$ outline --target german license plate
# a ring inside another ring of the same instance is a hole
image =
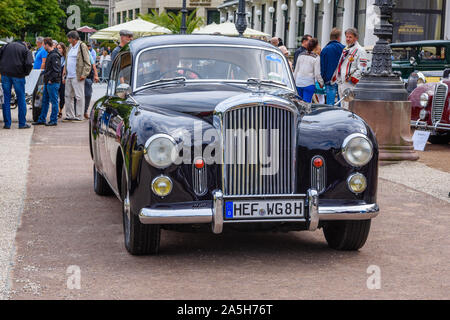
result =
[[[304,218],[304,199],[286,200],[282,200],[231,200],[225,201],[225,219],[233,220],[234,219],[269,219],[292,218]]]

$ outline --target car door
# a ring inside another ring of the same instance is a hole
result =
[[[132,108],[132,107],[124,94],[120,96],[117,94],[118,90],[123,90],[126,86],[131,87],[131,71],[132,61],[130,52],[122,52],[115,60],[114,79],[114,83],[111,84],[114,90],[105,104],[104,116],[102,117],[104,134],[104,157],[103,161],[105,166],[105,174],[109,182],[114,189],[118,192],[117,179],[117,155],[120,150],[121,127],[123,123],[124,118],[127,118]]]
[[[97,140],[99,161],[97,168],[110,183],[110,178],[108,175],[108,160],[106,152],[106,137],[110,116],[108,111],[111,99],[113,99],[116,87],[118,74],[119,62],[113,64],[108,82],[107,91],[107,96],[103,103],[97,107],[98,113],[97,122],[98,136]]]

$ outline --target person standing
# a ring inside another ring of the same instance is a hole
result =
[[[302,100],[310,104],[315,91],[315,82],[317,81],[322,89],[324,85],[323,80],[320,74],[320,56],[314,52],[317,48],[319,46],[318,41],[315,37],[309,40],[307,48],[304,52],[299,55],[294,72],[294,78],[296,82],[298,93]]]
[[[11,125],[11,112],[10,110],[11,94],[12,87],[14,87],[18,104],[19,129],[26,129],[32,127],[26,123],[26,117],[27,109],[25,95],[25,77],[30,74],[33,67],[33,57],[31,52],[23,42],[12,42],[0,48],[0,67],[1,81],[4,99],[2,106],[4,126],[3,129],[10,129]]]
[[[87,46],[91,56],[92,56],[94,62],[95,62],[97,58],[97,54],[95,50],[93,49],[92,44],[89,43]]]
[[[289,56],[289,52],[287,48],[285,47],[287,46],[280,46],[279,48],[282,53],[286,58],[288,61],[290,68],[292,72],[294,71],[292,62],[290,61]]]
[[[278,47],[279,45],[279,38],[277,37],[272,37],[270,40],[270,42],[273,46]]]
[[[61,58],[61,78],[59,90],[59,109],[58,118],[62,118],[62,109],[64,108],[65,100],[65,85],[63,82],[63,72],[65,65],[66,58],[67,52],[65,44],[63,42],[59,42],[57,47],[59,54],[60,52]]]
[[[85,80],[85,98],[84,117],[85,119],[89,119],[88,110],[90,106],[90,102],[92,97],[93,92],[92,88],[93,82],[99,83],[99,79],[95,61],[91,55],[90,60],[91,58],[91,64],[92,68],[90,73],[88,77]]]
[[[45,67],[45,63],[47,56],[48,53],[47,52],[44,48],[44,44],[43,46],[44,41],[43,37],[39,37],[37,38],[36,39],[36,45],[38,49],[37,50],[35,55],[35,59],[33,69],[44,69]]]
[[[107,50],[104,50],[102,55],[101,55],[99,64],[101,69],[102,81],[105,80],[107,80],[107,78],[109,75],[109,69],[111,62],[111,57],[108,53]]]
[[[80,39],[78,32],[74,30],[67,33],[68,42],[71,44],[66,58],[66,62],[63,73],[63,77],[65,82],[65,93],[66,117],[62,121],[83,121],[82,117],[82,113],[85,102],[84,93],[85,80],[91,72],[91,57],[87,47]],[[75,108],[74,99],[75,98],[78,108]]]
[[[353,89],[359,81],[362,75],[362,71],[366,69],[368,61],[365,50],[358,42],[358,31],[354,28],[348,28],[345,32],[347,46],[344,49],[341,55],[336,71],[335,71],[331,82],[332,84],[337,83],[340,97],[343,98],[345,89],[349,88]],[[342,101],[342,105],[345,109],[349,109],[349,103],[345,101]]]
[[[301,45],[294,53],[294,58],[293,67],[295,71],[296,64],[298,57],[302,52],[306,51],[307,45],[308,47],[308,42],[312,37],[311,35],[307,34],[306,34],[302,37],[301,41]]]
[[[127,30],[122,30],[119,32],[120,38],[120,44],[112,51],[111,56],[111,61],[113,62],[115,58],[120,51],[122,47],[123,47],[133,40],[133,34],[131,31]]]
[[[44,38],[44,48],[48,53],[46,61],[44,73],[43,72],[44,80],[44,85],[42,101],[42,107],[40,115],[37,121],[32,123],[35,125],[57,126],[58,110],[58,94],[61,78],[61,56],[51,38]],[[47,116],[50,103],[52,104],[50,122],[46,123]]]
[[[335,103],[336,96],[338,92],[338,85],[335,83],[331,84],[332,77],[337,67],[345,45],[340,44],[342,34],[341,30],[337,28],[333,28],[330,35],[330,40],[326,46],[323,49],[320,55],[321,67],[321,75],[323,79],[325,84],[326,100],[326,104],[330,105],[334,105]]]

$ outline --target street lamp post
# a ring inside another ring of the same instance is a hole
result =
[[[235,23],[235,25],[240,37],[243,37],[243,33],[244,33],[247,27],[247,22],[245,8],[245,0],[239,0],[238,10],[237,15],[237,20]]]
[[[186,0],[183,0],[182,5],[182,10],[181,8],[182,16],[180,30],[180,34],[186,34],[187,29],[186,24],[186,16],[187,12],[186,5]]]
[[[417,160],[418,156],[413,147],[410,129],[411,106],[406,89],[398,74],[392,72],[392,51],[389,45],[389,40],[392,39],[393,27],[389,22],[393,12],[394,4],[393,0],[375,0],[375,6],[379,7],[380,17],[380,24],[375,27],[374,34],[379,38],[373,49],[372,62],[370,72],[364,75],[354,89],[355,100],[350,103],[350,110],[359,115],[368,123],[376,135],[379,147],[379,160],[381,164],[394,163],[403,160]]]

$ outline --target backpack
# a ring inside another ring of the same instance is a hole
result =
[[[92,63],[91,64],[91,69],[89,75],[88,74],[87,78],[93,81],[94,77],[94,69]],[[84,62],[85,60],[84,51],[81,47],[82,45],[86,45],[82,42],[80,45],[80,49],[82,53],[83,57]],[[90,61],[90,57],[88,60]]]

